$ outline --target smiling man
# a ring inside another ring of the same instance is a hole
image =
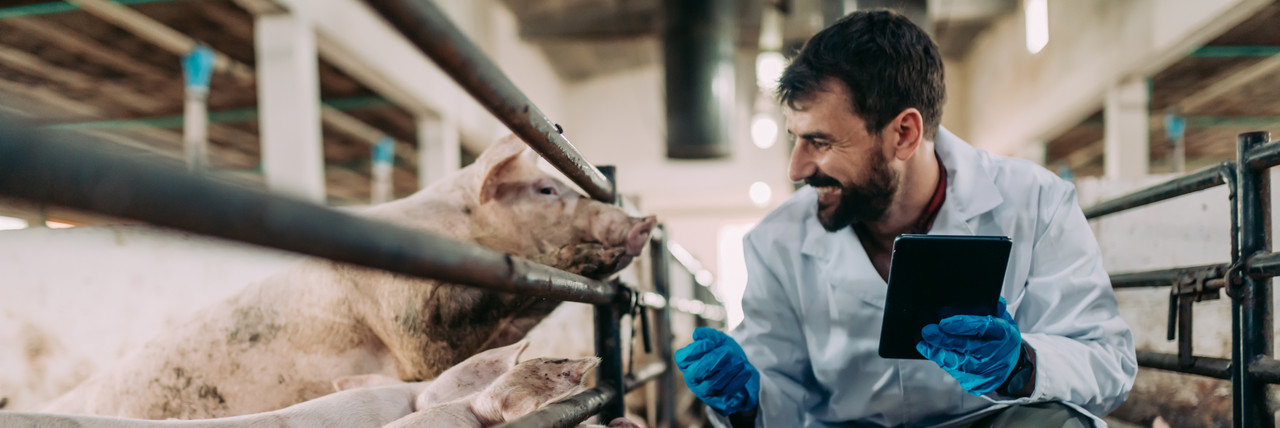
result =
[[[780,78],[779,93],[795,143],[789,178],[809,184],[763,220],[743,241],[749,277],[743,300],[744,322],[729,335],[712,329],[697,329],[692,344],[676,352],[676,362],[690,388],[714,411],[714,420],[720,425],[777,427],[868,426],[1053,427],[1103,426],[1098,417],[1123,403],[1137,370],[1131,333],[1120,316],[1098,248],[1077,201],[1073,186],[1033,163],[997,156],[974,148],[939,126],[945,95],[942,59],[928,35],[901,15],[885,11],[853,12],[809,40]],[[903,233],[1009,236],[1013,243],[998,316],[957,315],[925,327],[917,348],[928,360],[886,360],[877,355],[893,240]]]

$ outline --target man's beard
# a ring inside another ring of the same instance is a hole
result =
[[[841,198],[829,216],[824,216],[823,207],[819,206],[817,216],[822,226],[829,232],[835,232],[857,222],[875,221],[883,217],[893,199],[900,178],[897,172],[891,169],[883,152],[872,148],[866,182],[862,184],[845,185],[832,177],[816,173],[805,181],[810,185],[816,187],[827,185],[839,185],[841,189]]]

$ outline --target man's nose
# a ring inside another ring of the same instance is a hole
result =
[[[802,142],[797,142],[793,150],[788,172],[790,181],[801,181],[813,175],[816,171],[816,165],[809,151],[805,149],[805,144]]]

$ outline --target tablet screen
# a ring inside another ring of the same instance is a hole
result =
[[[924,325],[937,323],[945,317],[962,314],[981,315],[995,315],[1012,244],[1008,237],[1000,236],[906,235],[901,235],[894,241],[879,351],[882,358],[923,359],[916,349]]]

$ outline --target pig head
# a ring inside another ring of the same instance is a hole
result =
[[[484,428],[507,422],[563,399],[583,390],[582,381],[585,375],[600,362],[598,358],[563,359],[535,358],[518,363],[482,390],[464,398],[423,409],[386,426],[393,428],[421,427],[460,428]]]
[[[406,199],[374,208],[368,214],[386,221],[448,236],[592,278],[602,278],[626,266],[645,247],[656,219],[631,217],[617,207],[587,198],[537,167],[537,155],[513,135],[495,142],[472,165]],[[367,310],[380,313],[378,321],[372,322],[375,331],[394,350],[402,348],[404,357],[418,361],[403,361],[400,377],[406,380],[429,379],[478,351],[517,342],[560,303],[526,296],[492,292],[462,285],[410,280],[402,277],[363,269],[352,269],[353,282],[379,285],[365,288],[362,293],[377,293],[371,300],[379,305]]]

